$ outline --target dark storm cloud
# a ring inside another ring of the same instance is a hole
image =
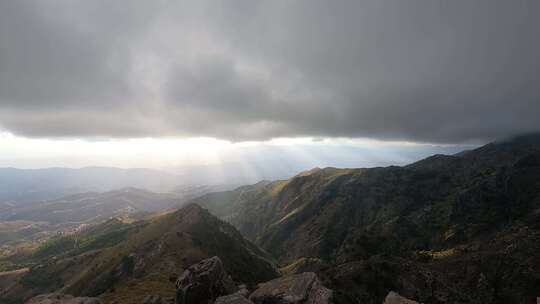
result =
[[[365,137],[437,142],[458,142],[488,139],[540,129],[540,68],[539,1],[467,0],[450,1],[412,0],[329,1],[148,1],[5,1],[0,4],[0,126],[16,134],[38,137],[63,136],[75,137],[208,136],[236,140],[256,140],[284,136]]]

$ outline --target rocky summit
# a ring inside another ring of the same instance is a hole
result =
[[[322,285],[316,274],[310,272],[286,276],[256,285],[251,291],[243,285],[237,286],[238,283],[233,282],[223,267],[219,257],[212,257],[189,267],[179,279],[176,284],[177,291],[176,304],[202,303],[229,304],[300,304],[304,303],[315,304],[332,304],[332,291]]]
[[[221,259],[217,256],[204,260],[187,268],[176,283],[177,292],[176,299],[176,303],[206,303],[211,302],[220,296],[230,294],[236,291],[236,287],[229,274],[224,269]]]
[[[299,303],[322,304],[328,304],[332,303],[332,291],[322,285],[315,273],[307,272],[283,277],[267,282],[259,284],[258,288],[248,298],[256,304],[292,304]]]

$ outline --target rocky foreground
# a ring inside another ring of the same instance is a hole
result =
[[[237,285],[225,271],[221,259],[216,256],[189,267],[176,282],[177,289],[176,304],[203,303],[238,304],[244,303],[267,304],[303,303],[322,304],[332,303],[332,291],[324,287],[315,273],[308,272],[279,278],[257,285],[251,290],[244,285]]]
[[[267,282],[256,285],[252,290],[245,285],[235,283],[226,271],[220,258],[216,256],[204,260],[186,269],[176,283],[176,291],[175,304],[303,304],[333,304],[333,291],[323,286],[316,274],[312,272],[308,272],[281,277]],[[39,295],[29,300],[26,304],[102,304],[101,299],[89,297],[75,297],[58,293]],[[390,291],[383,304],[415,304],[416,302],[402,297],[396,293]],[[149,295],[142,299],[141,304],[164,304],[168,302],[159,296]]]

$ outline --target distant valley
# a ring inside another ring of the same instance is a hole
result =
[[[131,222],[143,219],[157,212],[162,212],[180,207],[191,199],[209,192],[231,188],[227,185],[209,186],[198,185],[192,186],[174,186],[171,192],[165,193],[158,193],[136,188],[125,188],[104,192],[89,192],[70,195],[57,199],[46,200],[5,206],[0,212],[0,258],[32,250],[49,239],[64,235],[70,235],[106,221],[112,218],[116,218]],[[5,270],[17,267],[8,263],[0,268]]]

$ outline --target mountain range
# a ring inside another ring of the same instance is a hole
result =
[[[318,168],[298,174],[287,180],[265,181],[231,190],[209,193],[192,199],[179,209],[152,214],[131,221],[115,218],[74,233],[52,238],[28,254],[4,258],[0,262],[24,266],[22,270],[0,274],[0,299],[5,303],[20,303],[37,294],[57,291],[78,296],[96,296],[106,303],[140,303],[145,295],[158,295],[164,299],[173,299],[175,292],[174,280],[188,267],[212,256],[218,256],[234,282],[245,285],[251,293],[261,283],[280,276],[287,278],[304,273],[315,273],[324,285],[333,291],[332,303],[382,303],[391,290],[421,303],[536,303],[540,287],[540,135],[532,134],[517,137],[453,155],[435,155],[409,165],[358,169]],[[292,284],[293,279],[285,279],[280,284]]]
[[[474,303],[483,291],[496,303],[533,303],[540,289],[540,230],[540,135],[529,135],[489,144],[480,148],[455,155],[436,155],[403,167],[396,166],[365,169],[318,168],[299,174],[291,179],[271,182],[263,182],[231,191],[207,194],[193,201],[208,209],[217,216],[231,223],[246,237],[269,252],[284,265],[319,260],[314,267],[319,268],[324,264],[329,267],[328,275],[335,279],[340,267],[360,267],[351,279],[345,283],[366,281],[366,267],[376,270],[380,263],[389,263],[387,271],[377,270],[373,276],[391,276],[384,280],[386,287],[377,295],[378,288],[357,287],[345,293],[354,302],[384,295],[388,286],[425,303]],[[479,290],[478,286],[480,278],[485,278],[486,290]],[[377,284],[379,279],[365,284]]]
[[[228,185],[209,186],[199,185],[193,186],[187,185],[173,187],[169,193],[158,193],[132,187],[104,192],[88,192],[70,195],[56,199],[10,205],[4,205],[0,210],[0,259],[5,256],[35,249],[40,243],[54,236],[72,233],[100,223],[112,218],[118,218],[129,221],[140,220],[153,213],[179,208],[189,200],[209,192],[230,189]],[[10,269],[14,267],[0,267]]]
[[[181,176],[153,169],[124,169],[108,167],[87,167],[78,169],[66,168],[31,169],[0,168],[0,205],[9,206],[61,198],[68,195],[86,192],[103,192],[128,187],[138,188],[158,192],[166,192],[179,185],[186,184],[186,180]]]

